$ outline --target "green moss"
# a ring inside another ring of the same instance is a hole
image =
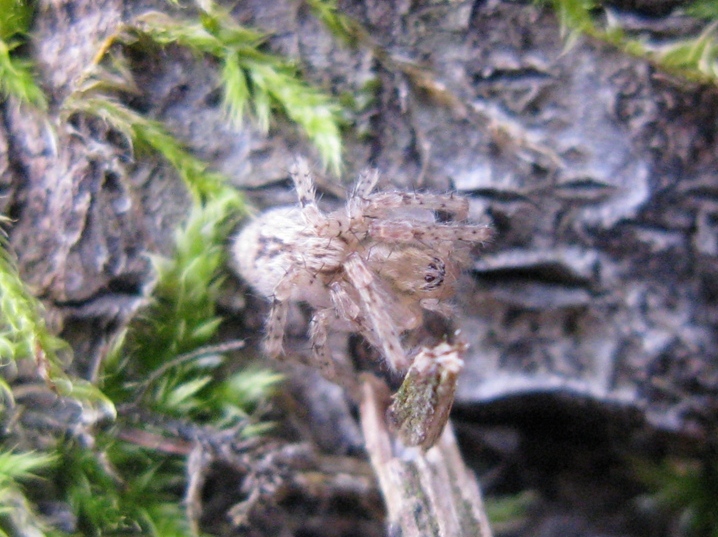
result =
[[[718,463],[714,452],[709,452],[703,460],[666,460],[659,464],[640,462],[635,463],[636,472],[639,478],[651,491],[643,497],[640,503],[654,517],[668,516],[680,522],[680,535],[688,537],[718,537],[718,511],[715,506],[718,501]]]
[[[718,82],[718,44],[716,40],[716,30],[718,26],[718,4],[713,0],[699,0],[687,7],[687,13],[705,19],[710,22],[700,34],[687,38],[657,44],[630,37],[623,29],[614,22],[610,25],[601,23],[598,15],[602,10],[601,4],[590,0],[540,0],[538,4],[549,4],[555,10],[561,26],[562,33],[566,35],[569,46],[574,42],[578,35],[584,34],[612,44],[628,54],[647,59],[660,68],[691,80],[712,83]]]
[[[177,19],[163,13],[151,12],[138,17],[118,38],[129,43],[143,35],[159,45],[175,44],[218,59],[220,66],[220,79],[223,89],[223,105],[231,121],[239,125],[250,108],[257,123],[264,131],[268,130],[274,110],[278,110],[299,126],[316,147],[325,162],[337,173],[340,169],[342,146],[339,124],[340,110],[337,104],[322,92],[305,83],[299,75],[299,70],[287,60],[265,52],[261,48],[265,38],[262,33],[237,25],[230,16],[210,6],[197,21]]]
[[[47,105],[46,98],[34,79],[32,65],[27,61],[14,54],[15,50],[24,43],[32,19],[34,6],[32,3],[21,0],[0,0],[0,94],[6,97],[13,97],[24,103],[44,110]]]

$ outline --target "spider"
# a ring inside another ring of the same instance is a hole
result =
[[[271,357],[278,357],[282,352],[288,306],[291,301],[304,301],[314,309],[309,330],[313,357],[324,376],[333,379],[336,374],[327,341],[329,329],[339,329],[360,334],[379,351],[392,370],[402,373],[412,364],[401,344],[402,334],[418,327],[422,321],[423,310],[433,310],[447,317],[452,311],[445,301],[455,294],[454,285],[462,267],[468,263],[470,246],[488,241],[492,233],[488,226],[464,222],[468,214],[468,199],[454,194],[440,195],[428,193],[373,192],[379,177],[377,170],[362,172],[349,195],[345,209],[324,213],[317,207],[314,182],[306,161],[298,157],[290,171],[298,197],[298,205],[270,209],[244,227],[232,242],[232,254],[236,270],[254,289],[272,302],[266,326],[265,350]]]

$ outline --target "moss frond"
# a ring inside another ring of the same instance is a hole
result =
[[[18,35],[23,35],[27,33],[32,18],[33,8],[32,3],[24,0],[0,0],[0,40],[7,41]]]
[[[23,452],[5,451],[0,453],[0,535],[44,535],[47,529],[39,518],[32,505],[23,492],[22,482],[36,477],[36,472],[46,470],[57,460],[54,456],[33,452]]]
[[[56,390],[58,394],[75,399],[83,403],[87,408],[99,412],[101,416],[114,417],[115,413],[114,405],[100,390],[90,383],[81,379],[70,378],[64,371],[58,351],[70,352],[68,345],[49,331],[42,315],[42,305],[28,290],[19,275],[4,235],[0,231],[0,315],[0,358],[4,361],[26,359],[33,359],[37,369],[46,382]]]
[[[245,427],[253,402],[244,403],[237,389],[229,389],[219,373],[225,362],[224,354],[242,342],[209,346],[222,320],[215,312],[226,259],[226,239],[243,207],[242,196],[226,184],[225,178],[208,170],[205,163],[191,155],[160,123],[143,116],[121,102],[118,95],[136,90],[131,75],[120,58],[102,55],[115,63],[96,71],[65,104],[65,114],[86,113],[102,119],[125,136],[136,153],[149,150],[158,153],[175,167],[193,195],[194,202],[187,219],[176,231],[174,252],[170,257],[152,257],[157,279],[149,307],[139,315],[114,345],[103,364],[103,388],[113,399],[138,412],[150,412],[162,422],[174,419],[190,424],[198,421],[216,427],[239,427],[246,434],[263,432],[268,424]],[[183,460],[178,456],[168,465],[167,455],[142,444],[143,429],[133,441],[110,439],[110,446],[94,453],[75,447],[68,456],[78,457],[74,480],[66,489],[84,532],[88,534],[129,531],[152,535],[191,535],[179,494],[184,484]],[[209,53],[218,39],[198,25],[173,29],[171,25],[155,35],[158,43],[174,43],[178,34],[186,47],[190,43]],[[235,32],[228,40],[242,41],[249,37]],[[237,85],[232,92],[234,102],[243,89]],[[270,383],[264,381],[264,396],[268,396]],[[124,413],[117,422],[120,429],[125,423]],[[157,14],[155,21],[167,19]]]
[[[716,40],[716,28],[718,24],[718,4],[713,0],[698,0],[687,8],[687,12],[694,16],[703,18],[712,22],[697,36],[668,43],[656,44],[630,37],[616,22],[603,26],[599,24],[593,13],[601,9],[600,3],[590,0],[536,0],[540,4],[550,4],[554,10],[560,23],[562,35],[566,36],[567,47],[571,46],[580,35],[584,34],[612,44],[628,54],[646,59],[663,69],[689,79],[701,82],[718,82],[718,44]]]
[[[241,196],[234,189],[227,188],[204,203],[193,207],[187,220],[176,232],[174,254],[170,258],[154,257],[153,262],[158,278],[151,307],[131,326],[126,347],[139,380],[148,378],[153,382],[151,404],[156,409],[176,415],[188,415],[203,408],[199,393],[204,397],[216,386],[209,386],[212,372],[223,363],[223,348],[212,349],[207,353],[201,352],[202,347],[208,344],[218,329],[221,319],[216,313],[216,305],[222,280],[220,274],[226,263],[226,239],[242,206]],[[188,360],[182,357],[188,353]]]
[[[251,93],[246,73],[240,66],[238,61],[229,54],[224,59],[222,65],[221,77],[224,83],[223,107],[229,119],[234,125],[241,126],[250,102]],[[264,117],[264,121],[268,121],[268,117]],[[263,129],[266,129],[268,125],[263,125]]]
[[[665,510],[682,522],[681,534],[689,536],[718,536],[718,512],[715,508],[716,497],[718,493],[718,464],[713,453],[702,461],[678,460],[664,461],[658,465],[641,462],[635,463],[635,469],[639,479],[652,491],[641,498],[643,507],[650,510]]]
[[[565,34],[567,30],[575,30],[583,32],[587,32],[594,29],[594,24],[591,14],[591,10],[595,8],[595,2],[592,0],[550,0],[556,12],[561,25],[562,31]]]
[[[45,469],[51,465],[57,458],[50,455],[36,452],[10,452],[0,452],[0,489],[9,485],[14,484],[18,481],[36,476],[35,471]]]
[[[68,115],[77,112],[87,113],[101,118],[124,135],[136,149],[156,151],[170,163],[178,172],[189,190],[198,201],[223,190],[226,180],[221,174],[209,171],[206,163],[190,154],[177,139],[168,133],[160,122],[149,119],[109,96],[100,94],[93,96],[79,93],[65,103],[65,110]]]
[[[12,96],[22,102],[44,110],[48,105],[44,94],[34,80],[31,63],[16,57],[11,53],[21,43],[29,28],[33,12],[33,3],[22,0],[0,0],[0,94],[6,96]]]
[[[537,493],[528,489],[519,493],[496,498],[487,498],[485,504],[488,517],[491,523],[492,528],[499,532],[504,528],[509,528],[523,522],[531,508],[538,502],[539,498]]]
[[[265,93],[269,98],[264,97],[260,100],[265,103],[272,101],[279,103],[288,117],[303,128],[319,151],[320,155],[331,165],[334,171],[338,173],[342,147],[338,126],[338,107],[332,103],[321,93],[304,84],[291,70],[279,68],[268,63],[248,63],[247,67],[250,78],[258,93]],[[260,114],[259,106],[256,113]],[[264,109],[269,107],[265,104]]]
[[[0,229],[0,312],[2,316],[0,322],[0,355],[4,360],[36,357],[41,351],[47,359],[54,364],[59,363],[58,350],[67,346],[49,332],[42,316],[42,306],[36,298],[32,296],[18,274],[17,267],[10,251],[4,232]],[[0,222],[8,220],[0,217]]]
[[[242,342],[211,345],[222,321],[216,307],[226,260],[226,240],[244,206],[240,194],[226,185],[225,177],[213,172],[164,129],[163,125],[126,106],[120,96],[138,92],[121,56],[107,55],[112,39],[98,54],[103,69],[96,67],[62,107],[66,118],[75,113],[89,114],[102,119],[125,136],[135,153],[155,151],[176,168],[193,196],[194,203],[186,221],[176,232],[173,256],[152,258],[158,279],[149,306],[114,343],[102,366],[103,388],[111,400],[90,383],[65,375],[59,357],[70,350],[45,327],[39,302],[26,291],[4,243],[0,247],[0,356],[8,361],[31,357],[55,391],[94,404],[90,409],[115,418],[114,402],[123,403],[122,413],[112,429],[93,431],[91,448],[72,439],[59,442],[62,450],[49,458],[58,457],[52,484],[62,501],[68,502],[77,521],[74,533],[89,535],[128,533],[163,536],[193,534],[182,504],[186,473],[183,451],[186,440],[166,438],[166,422],[192,427],[199,422],[208,429],[231,428],[245,435],[260,434],[272,425],[266,423],[252,424],[251,416],[263,408],[263,402],[282,376],[262,370],[224,372],[225,354]],[[266,130],[277,110],[301,127],[320,150],[326,161],[338,169],[341,148],[335,104],[320,92],[301,81],[294,65],[260,50],[265,35],[237,25],[203,1],[206,10],[196,22],[178,21],[161,14],[148,14],[118,37],[127,43],[148,37],[159,45],[176,44],[218,60],[227,116],[237,124],[250,110]],[[0,455],[0,496],[5,482],[13,484],[0,499],[0,536],[22,527],[36,535],[50,534],[29,499],[13,483],[33,470],[32,458],[23,465],[13,458],[15,475],[3,476],[4,459]],[[153,415],[157,422],[128,436],[130,412]],[[172,456],[145,440],[149,435],[176,445]],[[29,66],[16,62],[9,47],[6,52],[12,68],[25,66],[25,88],[31,82]],[[9,384],[0,380],[0,388],[12,393]],[[40,99],[28,91],[25,100]],[[2,505],[12,506],[12,515],[2,509]]]
[[[71,442],[63,446],[62,461],[62,471],[55,475],[56,485],[69,501],[77,518],[79,534],[94,535],[134,534],[161,537],[170,536],[192,536],[190,528],[181,505],[181,477],[183,473],[183,462],[177,457],[166,456],[158,457],[150,450],[123,441],[114,441],[99,451],[89,450]]]
[[[202,14],[201,22],[181,21],[162,13],[152,12],[140,16],[119,38],[132,43],[134,34],[145,35],[160,45],[177,44],[199,53],[210,55],[217,59],[221,66],[220,79],[224,91],[223,106],[229,117],[235,124],[240,123],[251,103],[258,125],[266,131],[269,127],[273,108],[279,109],[290,119],[298,124],[317,148],[324,161],[337,173],[340,168],[342,146],[339,125],[340,117],[339,106],[323,93],[302,81],[296,68],[283,59],[261,51],[260,47],[265,39],[263,34],[234,23],[229,15],[214,11],[207,11]]]
[[[348,45],[353,46],[357,44],[359,37],[363,32],[359,25],[350,18],[340,12],[336,0],[305,0],[314,14],[332,33],[336,37],[340,39]]]
[[[686,8],[686,12],[692,16],[713,21],[718,20],[718,2],[715,0],[696,0]]]
[[[223,354],[232,345],[205,346],[215,335],[220,321],[216,309],[222,268],[225,264],[226,239],[234,224],[234,217],[242,207],[242,199],[235,190],[224,188],[193,207],[187,220],[175,233],[175,252],[169,258],[153,258],[158,278],[151,305],[129,328],[123,342],[116,344],[106,362],[106,383],[116,385],[109,391],[141,412],[151,411],[160,421],[122,435],[122,439],[105,437],[95,453],[74,444],[62,458],[68,481],[64,485],[84,533],[99,535],[124,531],[156,536],[188,536],[194,533],[182,504],[187,464],[183,457],[164,453],[149,446],[161,441],[168,445],[175,441],[152,429],[172,416],[188,426],[196,420],[221,428],[247,424],[249,412],[264,399],[281,377],[261,370],[236,373],[223,380],[218,374],[218,368],[224,364]],[[269,423],[239,427],[244,435],[264,432]],[[119,428],[128,425],[121,418]],[[187,442],[179,440],[175,447]]]
[[[227,188],[203,205],[193,207],[185,224],[176,232],[174,257],[167,259],[155,258],[155,265],[159,279],[155,295],[159,301],[172,301],[173,307],[167,309],[167,314],[174,316],[162,322],[170,324],[183,319],[187,325],[186,337],[192,340],[180,352],[206,343],[211,335],[207,333],[206,323],[214,318],[216,301],[218,297],[220,280],[217,275],[226,262],[225,240],[235,222],[234,218],[243,208],[242,198],[235,190]]]
[[[718,21],[711,23],[697,38],[675,43],[657,50],[655,56],[661,64],[670,69],[676,70],[687,73],[698,73],[707,78],[718,81],[718,43],[716,39],[716,28],[718,28]]]
[[[83,411],[92,415],[92,419],[115,418],[115,408],[111,401],[95,386],[86,380],[70,377],[66,374],[58,351],[69,353],[69,345],[49,331],[42,315],[42,304],[29,291],[21,279],[4,235],[0,229],[0,359],[4,362],[25,359],[33,360],[40,375],[59,395],[72,398],[83,404]],[[0,222],[7,219],[0,217]]]
[[[21,102],[32,105],[40,109],[45,109],[48,105],[44,94],[35,81],[33,75],[30,63],[16,58],[11,55],[11,47],[4,41],[0,40],[0,93],[6,96],[12,96],[16,98]]]
[[[231,375],[222,381],[218,386],[214,397],[208,402],[214,412],[219,418],[218,423],[224,426],[230,426],[242,420],[246,420],[251,413],[272,394],[280,383],[284,380],[284,376],[278,373],[264,369],[252,368],[242,370]],[[260,434],[274,425],[266,423],[248,425],[243,431],[244,436]]]

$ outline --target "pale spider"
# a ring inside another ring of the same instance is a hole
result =
[[[404,373],[411,363],[401,344],[402,333],[420,326],[423,310],[432,310],[447,315],[452,311],[444,301],[454,295],[454,283],[467,259],[471,245],[488,241],[492,230],[486,225],[467,223],[468,200],[455,194],[439,195],[427,193],[387,192],[372,193],[379,178],[376,170],[362,173],[350,194],[345,209],[324,214],[316,204],[314,183],[306,161],[298,158],[290,171],[300,205],[270,209],[244,227],[235,239],[232,248],[235,266],[241,276],[258,292],[273,301],[266,327],[265,351],[272,357],[281,355],[289,301],[304,301],[315,310],[310,329],[313,358],[326,377],[335,378],[334,365],[327,341],[329,327],[359,333],[380,352],[393,370]],[[438,222],[437,215],[452,220]]]

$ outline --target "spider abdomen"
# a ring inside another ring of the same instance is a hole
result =
[[[301,211],[295,207],[280,207],[269,210],[247,225],[236,237],[232,248],[235,265],[239,274],[257,291],[265,297],[274,297],[277,286],[288,274],[293,273],[293,288],[291,294],[292,300],[304,300],[315,306],[328,306],[326,283],[321,277],[337,271],[345,257],[345,249],[341,241],[319,236],[304,222]]]

